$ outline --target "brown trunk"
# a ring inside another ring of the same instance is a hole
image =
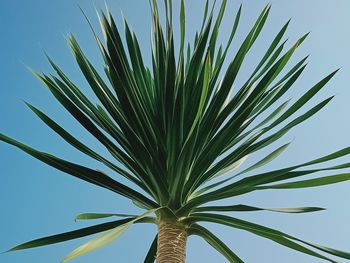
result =
[[[186,253],[186,247],[187,233],[185,227],[182,225],[174,223],[161,222],[158,226],[158,239],[157,258],[156,263],[185,263]]]

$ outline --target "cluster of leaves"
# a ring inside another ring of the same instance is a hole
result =
[[[301,213],[318,211],[324,208],[313,207],[266,209],[244,205],[214,206],[202,206],[207,203],[265,189],[289,189],[320,186],[350,180],[350,173],[337,173],[329,176],[285,183],[281,182],[322,171],[335,171],[350,167],[350,163],[311,169],[307,167],[340,158],[350,153],[349,147],[323,157],[277,170],[240,177],[272,161],[286,149],[288,144],[280,146],[256,163],[232,176],[232,172],[242,164],[253,153],[274,143],[294,127],[307,120],[329,103],[332,97],[327,98],[296,117],[292,117],[317,94],[334,75],[336,71],[323,78],[291,105],[283,96],[299,78],[306,66],[307,56],[287,70],[286,66],[296,50],[306,38],[307,33],[285,51],[286,41],[282,40],[289,21],[278,32],[254,70],[241,87],[231,91],[245,58],[260,35],[270,12],[270,5],[265,7],[239,47],[234,57],[230,59],[227,69],[222,69],[240,21],[241,7],[237,11],[227,43],[219,45],[217,40],[227,1],[223,0],[215,17],[214,12],[215,2],[212,6],[206,1],[202,26],[195,36],[193,44],[185,45],[185,5],[183,0],[180,7],[180,47],[177,53],[174,44],[172,0],[165,0],[166,23],[163,27],[160,21],[157,0],[152,0],[151,5],[153,26],[152,67],[144,63],[138,39],[124,20],[126,45],[110,12],[100,14],[100,21],[105,43],[93,31],[103,59],[107,83],[84,54],[75,38],[70,36],[68,42],[77,63],[99,102],[95,104],[73,83],[53,61],[48,59],[57,75],[35,74],[62,105],[77,121],[107,149],[114,161],[102,156],[77,139],[46,114],[28,103],[29,108],[48,126],[76,149],[96,160],[130,181],[132,187],[123,184],[102,172],[70,162],[32,148],[2,134],[0,140],[13,145],[49,165],[71,175],[119,194],[133,201],[135,205],[148,210],[142,216],[117,214],[81,214],[76,219],[93,219],[118,216],[122,219],[36,240],[14,247],[12,251],[56,243],[106,231],[106,232],[73,251],[65,261],[107,244],[119,236],[134,223],[154,223],[167,217],[173,217],[187,225],[189,234],[201,236],[231,262],[244,262],[212,233],[197,223],[211,222],[245,230],[295,250],[332,262],[337,262],[323,255],[319,251],[349,259],[350,254],[304,241],[279,231],[215,212],[245,211],[258,211],[263,210],[287,213]],[[144,262],[154,262],[157,245],[156,236]],[[150,217],[149,213],[155,213],[156,217]],[[224,178],[214,182],[219,176]]]

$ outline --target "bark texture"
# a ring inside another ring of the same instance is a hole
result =
[[[186,247],[187,233],[185,227],[182,225],[171,223],[163,222],[158,224],[158,240],[157,256],[156,263],[185,263],[186,255]]]

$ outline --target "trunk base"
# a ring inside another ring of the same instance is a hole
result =
[[[185,226],[176,223],[162,222],[158,224],[158,241],[157,256],[156,263],[185,263],[186,253],[186,248],[187,234]]]

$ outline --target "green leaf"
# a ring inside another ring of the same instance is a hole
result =
[[[109,244],[116,239],[122,235],[132,224],[133,223],[127,223],[108,231],[102,235],[97,237],[93,239],[81,246],[76,249],[66,256],[62,261],[62,262],[66,262],[77,257],[85,254],[105,246]]]
[[[279,156],[289,145],[289,143],[284,145],[283,145],[275,150],[258,162],[239,173],[235,175],[215,183],[207,186],[193,193],[189,198],[189,199],[193,199],[193,198],[202,194],[231,180],[242,174],[253,170],[265,165],[273,160]],[[241,159],[235,162],[230,166],[228,167],[233,167],[233,169],[229,169],[228,172],[230,172],[234,170],[240,166],[241,164],[242,159],[246,158],[248,156],[246,156]],[[225,169],[220,171],[218,174],[220,174],[225,171],[227,170]],[[217,177],[217,175],[216,174],[213,178]]]
[[[213,59],[216,46],[216,43],[220,26],[224,15],[227,3],[227,0],[222,0],[221,6],[218,14],[217,19],[214,26],[211,37],[209,41],[209,49],[210,55]]]
[[[83,220],[98,219],[112,217],[116,216],[117,217],[137,217],[136,215],[122,214],[103,213],[102,213],[82,213],[84,214],[80,214],[75,217],[75,221],[79,220]]]
[[[290,50],[277,62],[274,65],[266,74],[241,105],[233,115],[206,145],[197,159],[198,159],[193,170],[206,170],[208,166],[217,158],[226,151],[232,137],[234,138],[239,135],[242,130],[246,127],[247,119],[269,84],[271,83],[291,57],[297,47],[298,47],[305,37],[305,36],[296,42]],[[212,177],[213,174],[226,167],[237,160],[236,156],[237,156],[236,152],[232,152],[221,160],[211,169],[198,177],[195,177],[187,183],[186,192],[191,192]],[[286,133],[288,128],[275,134],[279,135],[272,140],[270,140],[269,144]],[[235,98],[230,102],[235,101],[241,102],[239,96],[236,100]],[[262,143],[260,148],[256,148],[256,150],[264,147],[267,145]],[[324,106],[317,104],[318,110]],[[222,89],[220,88],[217,94],[219,94]],[[312,110],[317,112],[317,108]],[[249,120],[247,126],[250,123]],[[198,182],[192,182],[196,180]],[[323,103],[325,104],[329,101]]]
[[[157,234],[153,241],[151,245],[144,261],[144,263],[154,263],[156,259],[157,249],[157,244],[158,236]]]
[[[339,70],[336,70],[324,78],[315,85],[309,90],[284,113],[275,121],[269,126],[274,127],[286,119],[303,106],[316,94],[329,82],[338,71]]]
[[[197,235],[203,238],[210,245],[226,258],[229,262],[234,263],[243,263],[243,262],[234,252],[229,249],[227,245],[218,238],[212,233],[205,228],[197,224],[193,224],[189,229],[189,233],[193,235]]]
[[[186,22],[185,13],[185,5],[184,0],[181,0],[180,15],[180,28],[181,34],[180,49],[182,50],[184,49],[185,39],[185,26]]]
[[[274,241],[282,245],[306,254],[326,260],[330,262],[337,263],[337,261],[324,256],[314,251],[295,242],[294,241],[300,242],[304,244],[320,250],[327,253],[338,256],[343,258],[350,259],[350,253],[330,249],[307,242],[277,230],[276,230],[243,220],[227,216],[214,214],[199,213],[193,215],[185,221],[189,223],[193,223],[202,221],[207,222],[211,222],[225,225],[239,229],[241,229]]]
[[[93,158],[101,162],[113,170],[125,177],[139,186],[144,190],[148,192],[148,189],[137,179],[129,173],[123,169],[117,166],[91,149],[82,143],[74,137],[68,132],[49,117],[41,111],[30,104],[26,103],[29,108],[46,124],[58,134],[66,141],[74,147],[80,151]]]
[[[67,111],[71,113],[74,118],[88,131],[98,140],[104,145],[111,154],[115,158],[126,166],[136,175],[142,176],[143,174],[138,164],[134,163],[130,157],[108,138],[105,134],[101,132],[83,112],[73,103],[69,100],[55,83],[51,79],[44,75],[43,77],[38,74],[34,72],[34,73],[46,86],[60,103],[65,107]],[[149,188],[150,182],[147,184]],[[142,178],[145,180],[148,178]]]
[[[232,164],[221,170],[212,177],[213,178],[215,178],[224,175],[233,171],[237,169],[242,165],[243,165],[246,160],[247,160],[248,156],[247,154],[246,156],[245,156],[234,162]]]
[[[38,151],[7,136],[0,134],[0,140],[12,145],[18,148],[39,160],[57,169],[83,180],[96,185],[100,186],[124,196],[132,200],[136,200],[144,204],[145,206],[153,208],[152,206],[157,207],[158,205],[140,193],[127,186],[120,183],[109,177],[103,173],[99,171],[93,170],[89,168],[76,164],[60,159],[52,155],[42,152]]]
[[[105,246],[109,244],[121,236],[124,232],[128,230],[130,226],[136,222],[145,218],[151,213],[152,213],[158,210],[159,209],[153,209],[148,211],[140,216],[134,218],[128,222],[116,227],[116,228],[110,230],[80,246],[67,255],[62,261],[62,262],[66,262],[79,256],[83,255],[100,248]]]
[[[87,236],[112,229],[125,224],[133,220],[135,218],[129,218],[127,219],[123,219],[106,223],[96,225],[72,231],[59,234],[33,240],[19,245],[14,247],[9,250],[9,252],[37,247],[49,245],[58,243]]]
[[[193,132],[200,118],[201,118],[204,107],[204,104],[207,98],[209,82],[210,77],[211,61],[211,57],[209,56],[207,56],[204,69],[204,80],[202,85],[202,90],[199,103],[198,109],[194,119],[190,130],[187,136],[187,138],[185,142],[189,139]]]
[[[259,63],[254,71],[252,75],[253,75],[259,71],[259,70],[264,64],[271,55],[279,43],[287,29],[289,25],[290,21],[289,19],[286,24],[283,26],[274,39],[270,45],[264,56]]]
[[[332,97],[321,102],[302,115],[293,120],[280,130],[275,133],[256,143],[250,145],[246,142],[249,146],[242,145],[235,151],[232,152],[221,160],[210,170],[206,173],[209,173],[202,178],[211,178],[210,174],[215,174],[214,170],[220,170],[220,167],[224,167],[230,164],[230,162],[234,162],[241,156],[236,152],[242,149],[243,153],[239,154],[244,155],[249,154],[262,148],[270,144],[278,139],[291,129],[291,128],[304,121],[312,116],[325,106],[332,98]],[[203,202],[208,198],[212,200],[212,201],[237,195],[252,191],[254,188],[251,186],[254,184],[259,184],[258,182],[266,180],[266,177],[252,176],[240,180],[240,181],[227,185],[219,189],[205,195],[198,197],[196,201],[193,198],[192,202],[197,202],[199,204]],[[263,131],[254,138],[253,142],[265,132]],[[241,190],[244,188],[245,189],[242,193]],[[292,170],[297,168],[295,166]]]
[[[286,208],[262,208],[253,206],[241,205],[232,205],[230,206],[208,206],[198,207],[194,209],[193,208],[193,212],[207,212],[211,211],[218,212],[241,212],[262,211],[267,211],[285,213],[304,213],[315,212],[325,210],[324,208],[316,207],[308,207]]]
[[[261,167],[269,163],[279,156],[279,155],[283,153],[290,144],[290,142],[279,147],[275,150],[259,161],[253,165],[249,167],[241,172],[237,174],[237,176],[241,174],[246,173]]]
[[[240,185],[248,183],[255,186],[270,183],[276,182],[277,181],[289,179],[314,172],[325,170],[329,170],[346,168],[348,167],[347,163],[343,165],[339,165],[333,166],[326,168],[317,169],[308,171],[302,171],[296,172],[292,175],[288,175],[288,173],[296,169],[303,167],[312,165],[326,162],[340,158],[350,154],[350,147],[347,147],[340,150],[322,157],[300,164],[281,169],[268,172],[247,177],[236,183]]]
[[[350,173],[342,173],[344,174],[339,174],[328,176],[323,177],[300,181],[287,183],[279,184],[265,186],[261,186],[255,187],[259,190],[268,189],[291,189],[306,188],[322,186],[326,185],[333,184],[350,180]]]

